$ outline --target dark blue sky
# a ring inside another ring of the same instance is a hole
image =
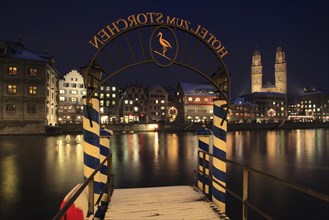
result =
[[[268,80],[274,82],[274,67],[276,47],[281,43],[286,53],[288,73],[288,93],[295,94],[301,92],[304,87],[314,87],[320,89],[329,89],[328,53],[329,49],[328,40],[329,19],[328,14],[328,1],[310,0],[262,1],[258,0],[248,1],[211,1],[207,0],[191,1],[164,0],[150,1],[130,1],[122,0],[118,1],[82,0],[58,0],[54,1],[38,0],[25,1],[21,0],[0,0],[0,41],[16,41],[19,34],[23,43],[29,50],[47,52],[56,58],[56,66],[60,74],[65,74],[75,67],[81,67],[94,55],[95,51],[88,42],[101,28],[118,19],[142,12],[159,11],[165,14],[182,18],[203,26],[216,35],[229,52],[223,59],[231,75],[231,90],[233,96],[250,92],[250,67],[253,50],[257,47],[262,56],[264,81]],[[146,69],[146,74],[141,78],[127,77],[123,74],[119,77],[122,83],[126,84],[137,81],[149,86],[157,83],[170,84],[174,77],[160,77],[152,78]],[[137,68],[133,71],[144,71],[143,68]],[[184,76],[186,81],[190,76]]]

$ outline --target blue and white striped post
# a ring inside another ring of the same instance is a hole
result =
[[[211,175],[209,167],[211,167],[210,161],[209,159],[209,155],[203,153],[199,151],[198,160],[198,168],[199,166],[198,173],[198,180],[197,185],[200,190],[210,199],[211,199],[211,189],[210,187],[211,181],[209,177],[206,177]],[[212,144],[210,143],[212,136],[212,131],[204,126],[200,129],[197,132],[198,140],[198,144],[199,150],[209,153],[212,152]],[[203,175],[206,174],[207,176]]]
[[[108,162],[110,161],[106,161],[100,170],[100,186],[103,193],[101,199],[94,216],[94,219],[103,219],[105,215],[106,210],[108,206],[110,195],[108,195],[108,191],[106,188],[106,184],[108,181],[108,175],[110,175],[108,167]],[[100,163],[110,156],[110,137],[114,133],[110,130],[106,129],[100,129]]]
[[[88,104],[86,103],[87,101],[86,97],[83,97],[83,107],[84,111],[83,124],[83,139],[84,161],[84,179],[87,179],[94,171],[100,163],[100,128],[99,105],[99,99],[95,97],[90,98]],[[102,190],[101,186],[101,176],[99,172],[94,176],[94,185],[93,189],[94,193],[93,200],[95,204]]]
[[[109,157],[111,152],[110,145],[110,138],[113,134],[113,131],[108,129],[101,129],[100,132],[100,160],[101,162],[105,159]],[[100,171],[101,173],[101,181],[103,189],[104,187],[108,181],[110,173],[109,174],[109,170],[108,163],[111,161],[107,161],[103,166]],[[107,205],[110,199],[110,195],[107,194],[107,190],[104,190],[104,193],[102,197],[101,202],[106,204],[101,204],[103,205]]]
[[[213,157],[212,177],[224,186],[226,187],[226,149],[227,145],[226,141],[227,127],[227,120],[225,119],[226,115],[227,107],[227,102],[224,100],[215,99],[214,102],[214,109],[213,130],[214,134],[213,145],[213,151],[214,159]],[[222,212],[226,213],[226,189],[218,184],[212,180],[212,200]]]

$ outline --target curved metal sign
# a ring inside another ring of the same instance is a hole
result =
[[[126,18],[121,18],[109,24],[96,33],[89,42],[92,46],[98,49],[105,43],[121,33],[125,31],[139,26],[152,25],[163,25],[172,27],[176,27],[187,31],[196,36],[207,44],[211,48],[213,49],[220,58],[224,57],[228,52],[217,37],[199,24],[197,25],[192,24],[190,21],[180,18],[176,17],[172,17],[164,14],[160,12],[148,12],[144,13],[135,14],[131,15]]]

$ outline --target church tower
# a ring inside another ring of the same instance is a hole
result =
[[[285,94],[287,93],[287,65],[285,57],[285,52],[284,52],[282,47],[280,46],[278,46],[276,52],[275,72],[275,84],[277,91],[277,92]]]
[[[261,92],[262,90],[262,68],[261,57],[260,52],[256,49],[253,53],[252,59],[251,72],[251,91],[252,93],[257,92]]]

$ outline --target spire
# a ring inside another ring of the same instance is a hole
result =
[[[286,61],[285,57],[285,53],[282,46],[281,47],[281,43],[280,41],[278,48],[277,46],[276,55],[276,63],[285,63]]]
[[[253,53],[252,60],[252,66],[258,66],[262,65],[261,60],[261,56],[260,51],[256,48]]]

